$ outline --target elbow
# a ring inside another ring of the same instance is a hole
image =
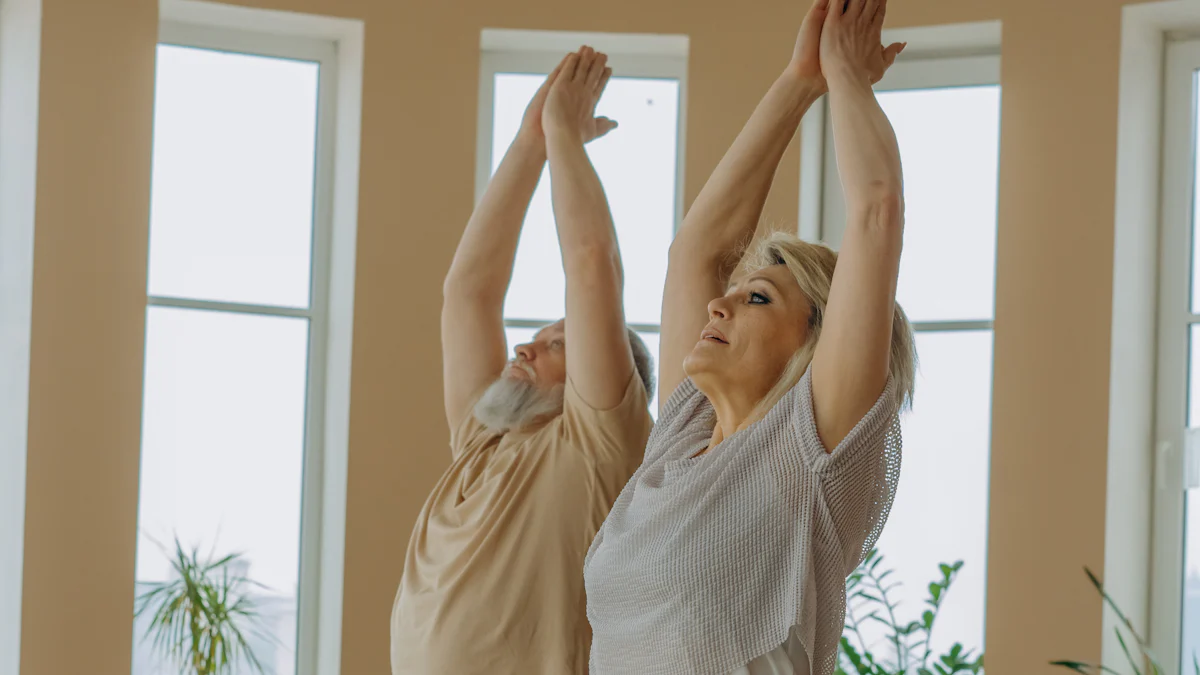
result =
[[[898,185],[889,185],[882,182],[878,182],[871,185],[857,204],[852,205],[850,210],[853,215],[849,220],[871,231],[889,231],[902,232],[904,224],[904,213],[905,207],[902,187]]]

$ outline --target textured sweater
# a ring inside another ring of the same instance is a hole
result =
[[[712,405],[690,379],[681,384],[668,401],[650,437],[643,463],[622,491],[589,549],[584,568],[588,618],[594,633],[590,661],[592,675],[725,675],[783,644],[793,626],[811,660],[812,675],[833,674],[846,610],[845,581],[878,539],[893,500],[900,470],[901,442],[894,383],[891,379],[874,406],[831,453],[826,451],[818,437],[812,400],[811,369],[762,419],[729,437],[711,451],[696,457],[710,442],[716,419]]]

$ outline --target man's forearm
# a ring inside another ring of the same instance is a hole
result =
[[[504,158],[489,182],[482,199],[475,209],[466,227],[445,282],[447,288],[475,294],[484,293],[497,295],[502,301],[510,281],[522,224],[546,161],[545,143],[541,138],[519,135],[507,151]]]
[[[570,266],[572,259],[580,255],[603,255],[617,258],[617,241],[610,210],[601,182],[581,142],[577,139],[550,135],[546,143],[549,159],[555,220],[565,265]]]

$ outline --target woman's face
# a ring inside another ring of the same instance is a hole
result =
[[[762,398],[778,380],[790,359],[807,342],[811,304],[786,266],[774,265],[748,275],[730,287],[726,294],[711,301],[709,305],[709,322],[692,351],[684,360],[684,370],[706,394],[715,390],[736,390],[738,396],[757,400]]]

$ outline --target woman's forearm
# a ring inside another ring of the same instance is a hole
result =
[[[824,92],[823,82],[803,77],[789,69],[777,78],[713,173],[690,209],[676,238],[676,248],[686,248],[691,255],[710,255],[715,259],[729,259],[729,253],[750,239],[756,228],[778,166],[805,113]]]
[[[851,222],[854,214],[869,211],[882,200],[893,201],[902,197],[903,187],[901,160],[896,135],[892,126],[877,100],[868,79],[861,74],[847,70],[829,73],[830,91],[830,106],[838,169]]]

